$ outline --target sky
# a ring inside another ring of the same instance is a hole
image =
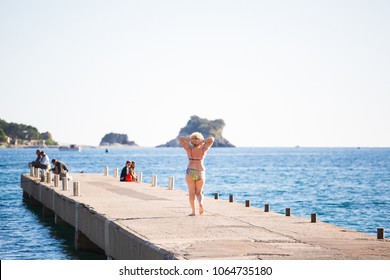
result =
[[[151,147],[163,144],[175,137],[193,115],[212,120],[223,119],[226,125],[222,135],[237,147],[386,147],[390,147],[390,1],[332,1],[246,1],[213,0],[181,1],[101,1],[97,0],[85,1],[42,1],[0,0],[0,118],[10,122],[22,123],[34,126],[41,132],[50,131],[56,141],[64,144],[97,145],[106,133],[122,133],[141,146]]]

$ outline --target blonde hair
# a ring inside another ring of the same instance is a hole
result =
[[[203,135],[199,132],[194,132],[190,135],[190,139],[193,140],[193,139],[204,140],[204,139]]]

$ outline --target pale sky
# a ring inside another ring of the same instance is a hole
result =
[[[95,1],[40,1],[0,0],[0,117],[7,121],[33,125],[41,132],[49,131],[59,143],[98,145],[102,137],[109,132],[124,133],[141,146],[156,146],[174,138],[192,115],[210,119],[223,119],[226,124],[223,135],[234,145],[244,147],[283,146],[315,146],[320,147],[349,146],[390,147],[390,1],[244,1],[199,1]]]

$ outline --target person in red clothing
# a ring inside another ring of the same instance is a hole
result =
[[[137,176],[135,172],[135,167],[136,165],[134,161],[126,161],[126,165],[125,166],[122,170],[121,172],[120,181],[129,182],[137,182]]]
[[[130,176],[131,182],[137,182],[137,176],[135,170],[136,164],[133,160],[131,163],[130,170]]]

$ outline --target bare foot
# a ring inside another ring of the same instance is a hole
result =
[[[196,214],[195,213],[191,213],[191,214],[188,215],[190,216],[196,216]]]
[[[201,216],[204,212],[204,210],[203,205],[199,205],[199,213]]]

